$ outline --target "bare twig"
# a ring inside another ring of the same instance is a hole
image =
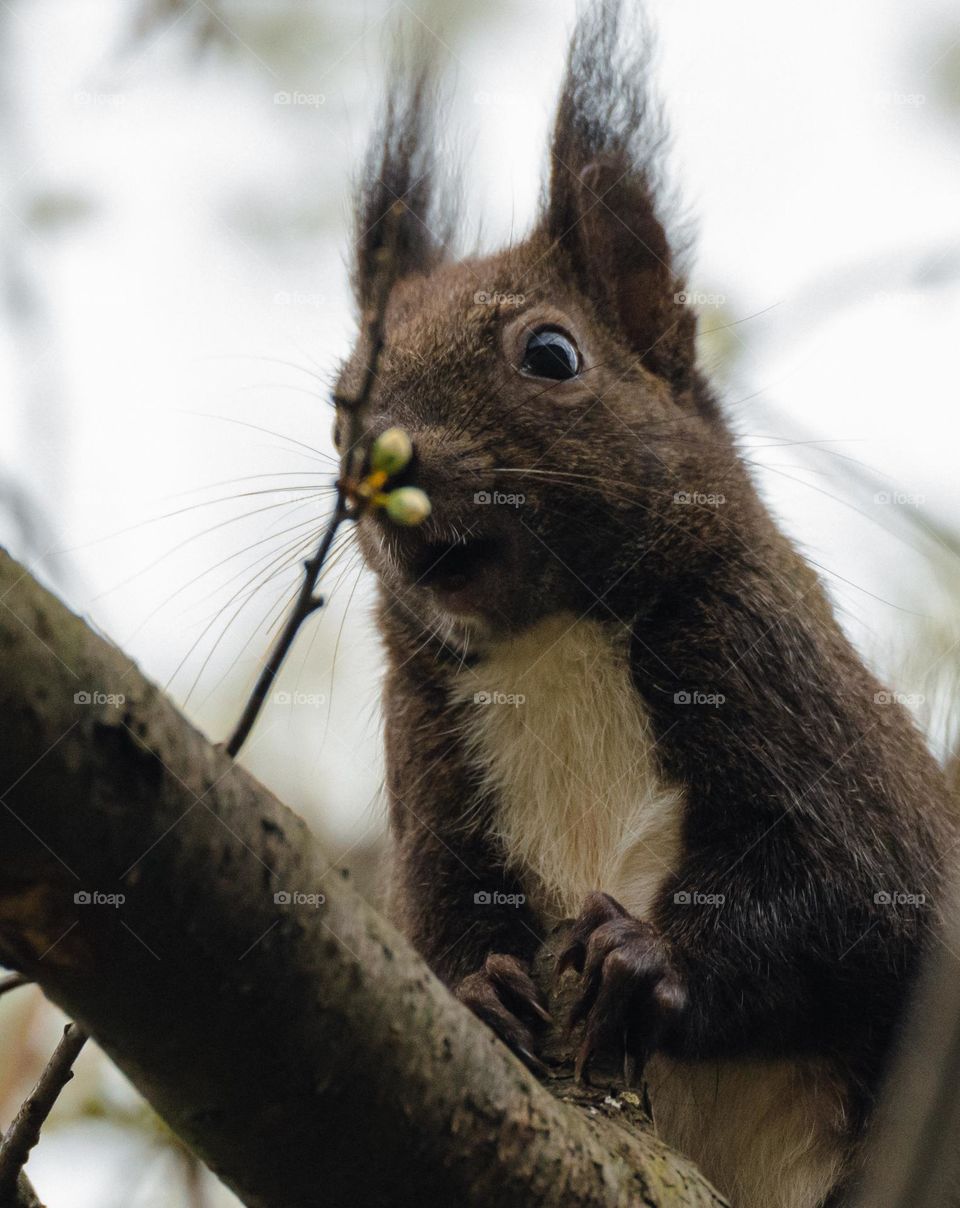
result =
[[[363,461],[364,414],[377,376],[377,369],[383,346],[386,308],[396,273],[395,239],[403,203],[398,200],[382,218],[383,236],[379,254],[380,259],[372,302],[363,317],[362,345],[368,351],[365,368],[357,391],[351,396],[336,396],[334,401],[347,420],[344,443],[347,453],[342,474],[338,481],[334,508],[315,554],[304,563],[304,578],[296,600],[282,632],[276,642],[247,702],[240,719],[226,746],[227,753],[232,757],[236,756],[249,735],[300,627],[309,616],[324,604],[323,597],[315,594],[315,588],[340,525],[357,514],[357,505],[352,506],[351,483],[356,480]]]
[[[0,997],[13,990],[22,986],[30,984],[30,979],[20,974],[13,973],[0,979]]]
[[[65,1027],[63,1036],[43,1071],[34,1090],[24,1102],[0,1144],[0,1205],[12,1201],[17,1191],[18,1179],[32,1149],[39,1139],[40,1131],[64,1085],[73,1077],[72,1065],[86,1041],[86,1034],[72,1022]]]
[[[11,1208],[44,1208],[32,1185],[24,1172],[21,1171],[17,1182],[16,1197]]]
[[[24,1171],[21,1168],[15,1176],[14,1186],[10,1189],[4,1176],[0,1173],[0,1208],[5,1208],[9,1204],[10,1208],[44,1208]],[[22,986],[34,984],[31,979],[21,974],[16,973],[0,978],[0,997]],[[2,1170],[2,1158],[6,1151],[7,1143],[5,1139],[0,1145],[0,1170]],[[68,1071],[64,1083],[73,1075]],[[14,1191],[14,1199],[6,1197]],[[23,1114],[25,1108],[21,1108],[18,1118]]]

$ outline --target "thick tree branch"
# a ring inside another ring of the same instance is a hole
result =
[[[167,700],[123,657],[0,552],[0,727],[0,961],[30,977],[105,1049],[174,1130],[248,1204],[272,1208],[439,1203],[522,1205],[719,1205],[723,1202],[693,1169],[640,1127],[642,1112],[627,1099],[611,1106],[602,1090],[583,1093],[588,1111],[576,1104],[567,1065],[556,1068],[555,1098],[435,979],[398,933],[365,904],[326,861],[303,822],[186,723]]]

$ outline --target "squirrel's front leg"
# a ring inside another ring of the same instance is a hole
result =
[[[490,832],[489,817],[493,804],[478,782],[476,773],[458,736],[464,724],[449,702],[434,653],[418,643],[389,677],[386,686],[387,781],[392,839],[391,917],[446,986],[530,1066],[540,1068],[535,1054],[539,1032],[549,1019],[543,999],[531,979],[528,964],[544,939],[537,920],[526,902],[521,881],[507,870],[502,849]]]
[[[575,1073],[579,1081],[587,1070],[592,1055],[601,1049],[620,1049],[624,1059],[624,1082],[630,1086],[650,1055],[680,1026],[687,1003],[686,986],[668,939],[652,924],[635,918],[607,893],[590,893],[558,959],[558,975],[571,966],[583,977],[583,990],[573,1006],[569,1021],[570,1028],[584,1022],[584,1035],[576,1058]]]
[[[550,1019],[543,1000],[529,973],[529,961],[539,945],[540,935],[517,886],[498,863],[488,841],[480,836],[462,837],[455,850],[450,841],[441,841],[435,831],[419,819],[409,817],[394,855],[394,914],[403,931],[449,989],[533,1069],[541,1069],[536,1053],[539,1032]]]

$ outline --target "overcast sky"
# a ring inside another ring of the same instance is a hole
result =
[[[326,377],[349,345],[352,319],[343,263],[349,182],[376,106],[386,17],[419,23],[404,3],[335,5],[336,24],[308,25],[294,50],[225,33],[232,51],[193,59],[185,48],[193,14],[123,48],[127,4],[32,1],[5,17],[11,75],[3,229],[26,283],[33,319],[0,335],[0,389],[20,405],[3,409],[3,466],[31,485],[69,559],[68,595],[220,738],[268,642],[266,629],[296,579],[295,563],[234,618],[236,594],[294,537],[309,538],[323,498],[287,501],[275,488],[325,483],[328,464],[293,441],[330,453]],[[675,133],[674,172],[700,233],[694,287],[726,298],[724,310],[703,309],[702,328],[721,327],[732,356],[723,385],[735,426],[750,439],[766,494],[824,572],[858,641],[881,652],[895,644],[907,611],[939,608],[905,547],[884,529],[891,508],[866,494],[851,507],[828,496],[849,491],[850,457],[882,471],[894,488],[947,518],[960,515],[954,349],[960,324],[960,131],[939,93],[960,24],[950,3],[862,0],[794,5],[674,1],[649,5],[660,32],[659,83]],[[482,222],[484,246],[526,226],[534,209],[544,160],[544,140],[574,6],[566,0],[504,0],[425,22],[446,45],[452,102],[442,134],[466,166],[467,240]],[[342,618],[335,606],[306,636],[292,664],[297,688],[326,703],[275,709],[248,761],[296,806],[314,799],[321,778],[338,825],[350,831],[377,790],[376,650],[362,605],[345,622],[339,649],[340,675],[331,709],[330,659]],[[275,492],[182,511],[232,491]],[[782,444],[799,438],[825,442],[818,455]],[[272,509],[244,521],[242,511],[270,504]]]

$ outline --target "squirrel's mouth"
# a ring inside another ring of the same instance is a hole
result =
[[[483,517],[488,523],[481,532],[471,531],[454,518],[431,516],[422,526],[402,527],[388,522],[377,513],[360,521],[361,539],[368,562],[390,592],[400,591],[426,627],[436,623],[438,612],[449,622],[467,626],[474,633],[478,627],[492,632],[511,629],[525,617],[530,601],[530,592],[521,589],[520,554],[516,533],[493,517]]]
[[[428,542],[411,562],[411,570],[416,585],[431,590],[445,607],[458,612],[486,611],[493,601],[489,597],[496,580],[495,569],[501,559],[499,543],[492,538],[467,538],[458,542]]]

